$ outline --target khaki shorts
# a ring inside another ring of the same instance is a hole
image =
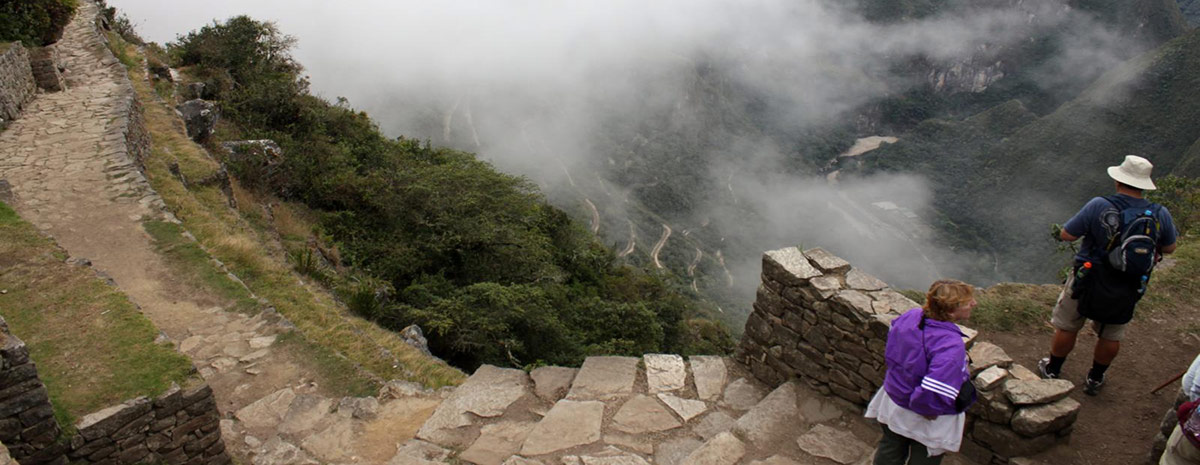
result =
[[[1070,297],[1070,289],[1075,276],[1069,276],[1055,306],[1052,315],[1051,324],[1058,329],[1070,332],[1079,332],[1085,324],[1087,319],[1077,311],[1078,301]],[[1113,341],[1120,341],[1123,337],[1127,324],[1103,324],[1093,321],[1093,328],[1100,338]]]

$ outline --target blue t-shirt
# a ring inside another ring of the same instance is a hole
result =
[[[1104,258],[1109,240],[1115,235],[1120,235],[1120,213],[1115,205],[1102,197],[1094,197],[1082,209],[1063,225],[1064,230],[1070,235],[1082,238],[1081,248],[1075,257],[1077,264],[1089,261],[1098,262]],[[1177,232],[1170,214],[1166,207],[1160,207],[1155,215],[1161,226],[1157,244],[1159,248],[1175,244],[1177,238]],[[1122,194],[1116,194],[1131,207],[1141,208],[1150,206],[1149,200],[1136,198]]]

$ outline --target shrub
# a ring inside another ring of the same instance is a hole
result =
[[[28,45],[41,46],[56,42],[61,37],[63,29],[70,19],[77,5],[76,0],[8,0],[0,3],[0,41],[20,41]]]

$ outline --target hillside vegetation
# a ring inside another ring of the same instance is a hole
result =
[[[41,46],[55,42],[60,38],[64,27],[69,22],[77,4],[77,0],[8,0],[0,4],[0,42],[13,41],[20,41],[29,46]]]
[[[549,205],[527,180],[500,173],[471,154],[438,147],[412,139],[384,137],[367,116],[342,101],[332,104],[308,93],[299,65],[287,53],[293,41],[269,24],[241,16],[186,34],[167,48],[171,62],[205,85],[204,97],[219,101],[225,122],[217,133],[217,139],[273,139],[282,147],[283,157],[275,159],[265,152],[228,153],[212,140],[210,150],[225,154],[224,163],[254,194],[295,202],[299,216],[312,220],[312,228],[289,250],[299,268],[334,289],[353,311],[395,331],[416,323],[427,331],[433,352],[468,370],[483,362],[507,365],[574,364],[590,353],[616,354],[722,352],[732,346],[727,332],[713,322],[697,318],[698,304],[675,291],[657,275],[615,264],[615,255],[562,211]]]

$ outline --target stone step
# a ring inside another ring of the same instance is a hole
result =
[[[722,357],[649,354],[643,357],[589,357],[580,368],[542,367],[527,375],[523,371],[484,366],[453,392],[422,427],[417,440],[401,448],[391,463],[468,463],[478,465],[637,465],[728,464],[785,465],[795,463],[870,462],[870,445],[878,438],[878,428],[861,418],[861,409],[839,399],[823,396],[796,380],[769,390],[749,376],[746,368]],[[848,445],[824,449],[812,448],[813,441],[832,436]]]

